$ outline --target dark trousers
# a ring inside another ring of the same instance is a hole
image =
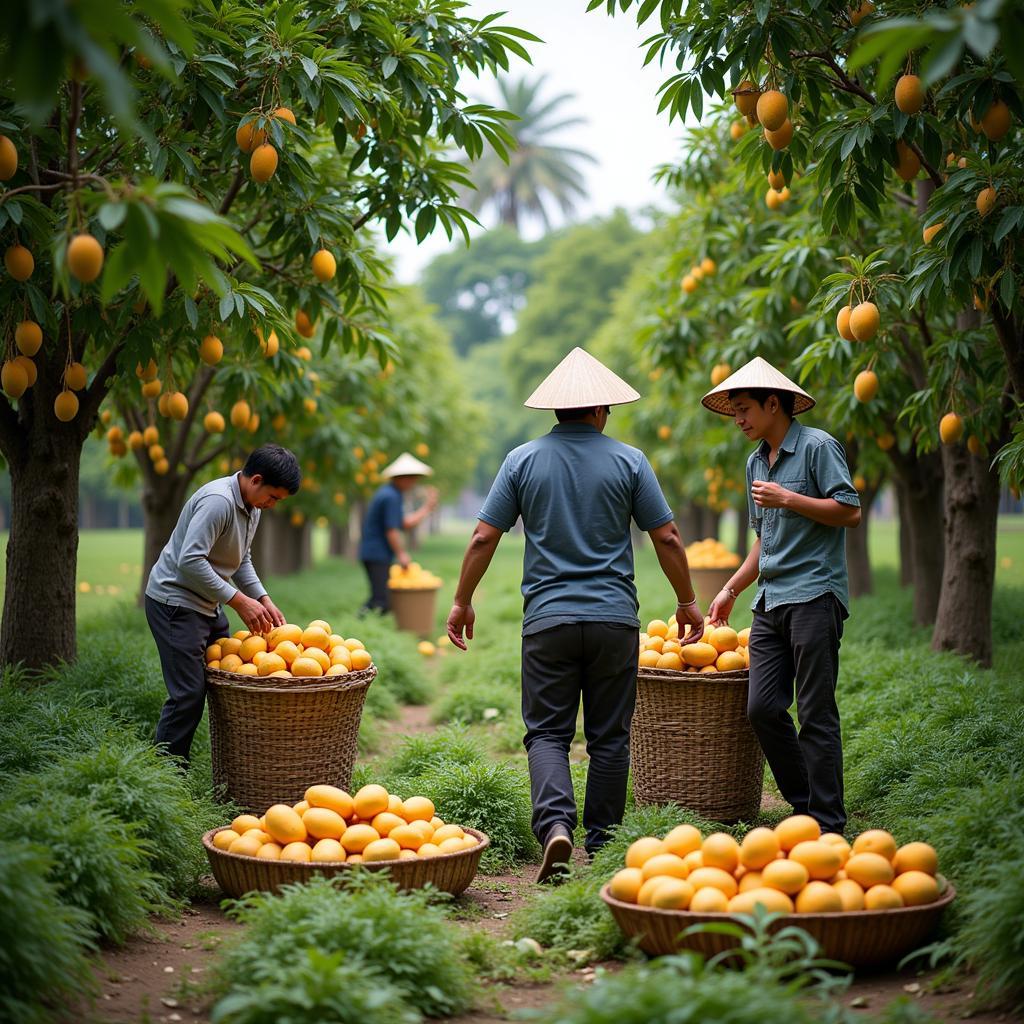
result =
[[[842,834],[846,824],[843,796],[843,769],[840,721],[835,696],[838,673],[838,657],[843,628],[843,608],[831,592],[805,603],[783,605],[768,611],[755,610],[750,636],[750,683],[747,713],[781,793],[797,812],[815,817],[823,830]],[[800,728],[798,733],[788,710],[795,694]]]
[[[360,611],[374,610],[383,614],[390,610],[390,594],[388,586],[390,563],[379,561],[363,561],[363,566],[368,578],[370,586],[370,594]]]
[[[180,758],[187,763],[193,737],[203,715],[206,694],[205,671],[205,650],[215,640],[228,634],[229,622],[222,609],[214,616],[207,616],[187,608],[161,603],[147,596],[145,600],[146,617],[157,646],[168,697],[162,709],[156,732],[156,743],[164,746],[167,753]]]
[[[614,623],[584,622],[559,626],[522,638],[522,714],[527,731],[523,740],[528,754],[533,809],[532,828],[539,841],[543,843],[553,825],[562,824],[572,832],[578,821],[568,759],[581,698],[589,764],[583,820],[586,831],[586,848],[591,854],[607,841],[609,828],[621,821],[625,805],[629,763],[629,733],[635,702],[639,636],[637,628]]]

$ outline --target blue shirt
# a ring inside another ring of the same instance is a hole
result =
[[[505,459],[480,512],[479,519],[505,532],[522,516],[526,540],[523,569],[524,636],[564,622],[605,621],[639,626],[630,519],[643,531],[653,530],[674,518],[649,463],[641,451],[604,435],[590,424],[575,422],[556,425],[548,434],[516,448]]]
[[[362,561],[392,563],[395,554],[389,545],[386,534],[390,529],[401,529],[403,524],[403,503],[401,494],[393,484],[389,483],[380,487],[371,500],[363,522],[359,556]]]
[[[763,440],[748,459],[746,471],[750,524],[761,541],[758,588],[753,608],[767,611],[781,605],[807,602],[826,593],[833,593],[847,612],[849,604],[847,567],[845,551],[845,529],[818,523],[792,510],[756,507],[751,494],[753,481],[771,481],[789,490],[815,498],[831,498],[846,505],[860,506],[859,495],[852,482],[844,450],[837,440],[824,431],[804,426],[794,420],[787,432],[774,465],[769,467],[770,446]]]

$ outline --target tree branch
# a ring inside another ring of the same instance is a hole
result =
[[[231,442],[227,439],[218,446],[210,451],[201,461],[193,465],[187,463],[187,467],[194,475],[198,473],[217,458],[230,450],[231,446]]]
[[[50,185],[27,185],[6,191],[0,198],[0,205],[11,197],[20,193],[29,192],[35,192],[42,193],[60,190],[66,188],[65,184],[63,182]]]
[[[188,396],[189,406],[186,416],[182,421],[173,442],[168,458],[171,466],[176,467],[182,460],[189,432],[194,424],[200,403],[214,376],[214,371],[211,367],[203,365],[193,383]]]
[[[815,58],[821,60],[834,72],[835,78],[830,80],[834,87],[863,99],[874,107],[878,105],[878,99],[855,80],[850,78],[846,71],[829,50],[791,53],[791,57]],[[944,179],[937,169],[930,163],[916,142],[905,143],[916,155],[931,180],[939,187],[944,183]]]
[[[221,216],[225,216],[228,212],[242,187],[245,181],[245,174],[240,166],[236,171],[235,176],[222,202],[218,211]]]
[[[117,359],[125,347],[125,338],[121,337],[110,350],[94,377],[91,385],[83,392],[80,401],[80,414],[79,418],[85,427],[84,437],[88,432],[90,424],[110,390],[109,379],[115,375]]]
[[[81,113],[81,104],[82,94],[81,83],[72,75],[71,82],[71,99],[68,124],[68,167],[73,185],[77,188],[78,178],[79,157],[77,147],[78,126]]]
[[[1013,388],[1019,400],[1024,401],[1024,338],[1022,332],[1013,316],[1005,313],[1000,303],[993,294],[989,303],[993,326],[1007,363]]]
[[[351,222],[351,226],[354,231],[359,229],[366,224],[369,220],[373,218],[383,209],[385,204],[381,203],[367,211]]]

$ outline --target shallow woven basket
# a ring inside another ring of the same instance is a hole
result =
[[[368,669],[337,676],[304,679],[256,677],[210,670],[206,673],[214,786],[224,786],[228,798],[244,809],[260,814],[275,803],[293,804],[302,799],[306,789],[315,782],[347,788],[351,782],[361,716],[367,690],[378,672],[373,664]]]
[[[479,840],[478,845],[471,849],[424,859],[384,861],[360,864],[334,863],[307,863],[269,860],[229,853],[213,846],[213,836],[228,825],[206,832],[202,839],[215,879],[228,896],[240,897],[251,891],[275,892],[281,885],[305,882],[317,874],[329,877],[362,867],[369,871],[389,870],[391,879],[403,890],[421,888],[429,884],[440,890],[456,895],[462,893],[475,878],[483,852],[490,844],[486,834],[470,828],[463,830]]]
[[[730,822],[754,819],[760,807],[763,784],[764,756],[746,715],[749,674],[748,670],[705,674],[641,668],[637,681],[637,697],[631,731],[631,764],[634,796],[638,805],[674,802],[713,821]]]
[[[955,897],[955,889],[950,885],[938,901],[927,905],[875,911],[784,915],[772,923],[771,930],[777,931],[787,926],[797,926],[809,933],[820,945],[820,956],[860,968],[876,967],[895,963],[925,943],[937,927],[945,909]],[[699,924],[720,923],[730,915],[654,909],[614,900],[605,884],[600,893],[624,934],[650,955],[665,955],[684,949],[694,950],[707,957],[733,949],[738,945],[735,937],[712,932],[682,935],[688,928]]]

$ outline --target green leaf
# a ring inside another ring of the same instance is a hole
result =
[[[100,208],[97,215],[100,223],[104,229],[109,232],[114,230],[119,227],[124,220],[127,213],[127,208],[125,204],[109,202],[103,204]]]
[[[1007,310],[1013,310],[1016,297],[1016,285],[1013,272],[1008,267],[1001,277],[999,289],[1001,302]]]
[[[1012,206],[1005,209],[994,233],[993,238],[993,244],[998,247],[1003,240],[1015,226],[1019,225],[1024,218],[1024,207],[1018,206]]]

